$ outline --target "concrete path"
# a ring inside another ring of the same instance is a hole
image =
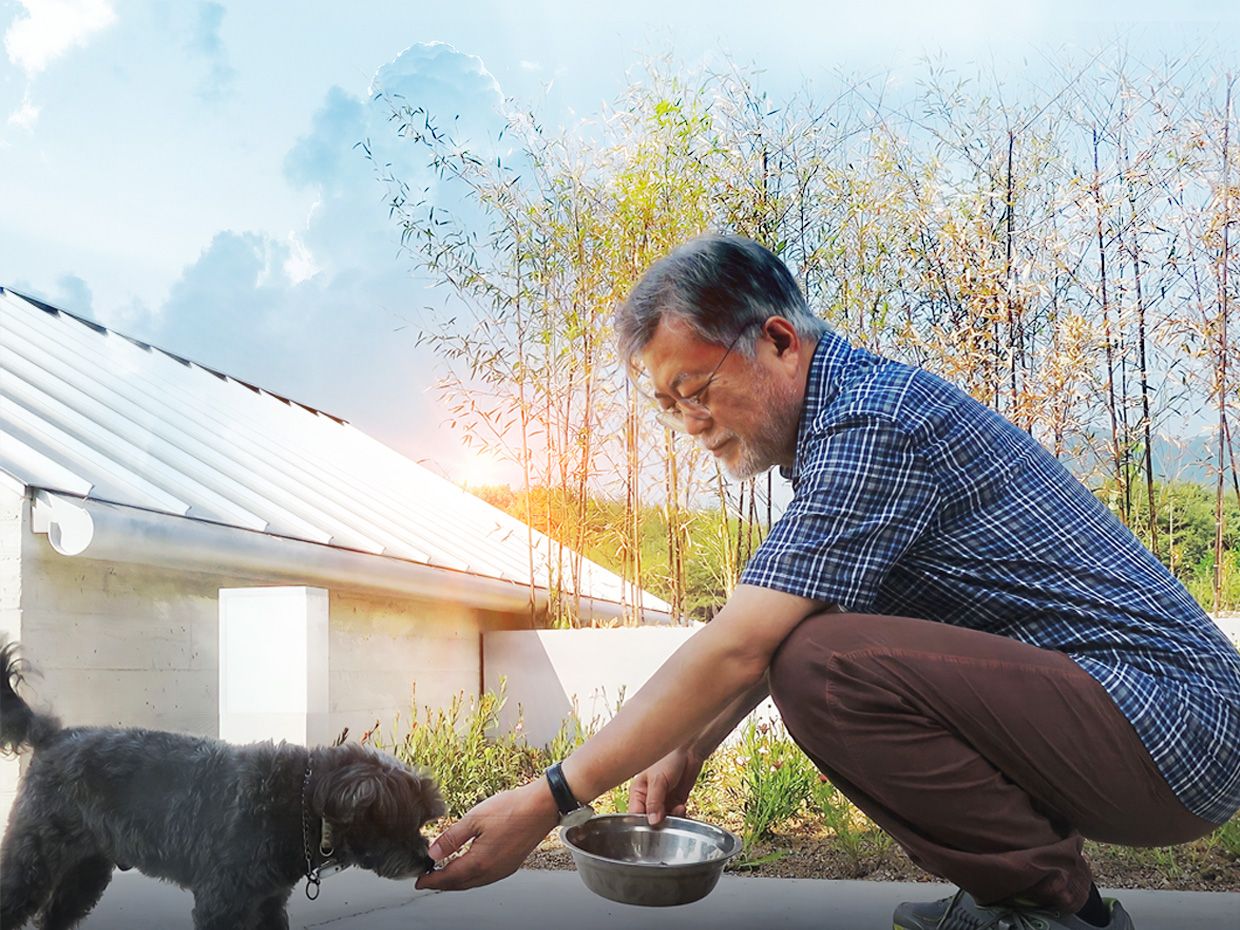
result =
[[[674,908],[641,908],[615,904],[590,893],[573,872],[525,870],[495,885],[462,893],[416,892],[411,884],[386,881],[366,872],[350,871],[325,879],[319,900],[308,902],[300,885],[290,902],[291,930],[322,928],[329,930],[560,930],[839,930],[890,930],[892,910],[902,900],[931,900],[951,892],[947,886],[915,883],[769,879],[725,876],[712,894],[695,904]],[[132,873],[118,873],[96,910],[79,926],[85,930],[177,930],[191,927],[192,896],[181,890]],[[1137,930],[1240,930],[1240,893],[1126,891],[1117,893],[1133,917]]]

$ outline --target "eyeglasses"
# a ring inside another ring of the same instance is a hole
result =
[[[672,430],[685,431],[689,428],[685,419],[702,420],[711,419],[712,413],[705,400],[705,395],[725,362],[743,335],[755,325],[762,325],[765,321],[755,320],[743,327],[732,340],[724,354],[708,375],[702,386],[688,396],[647,395],[656,408],[656,421]]]

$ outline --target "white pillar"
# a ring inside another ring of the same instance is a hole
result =
[[[238,743],[269,739],[311,746],[331,741],[327,732],[328,712],[328,597],[325,588],[300,587],[221,588],[219,602],[219,738]]]

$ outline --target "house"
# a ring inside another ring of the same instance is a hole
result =
[[[408,715],[412,704],[443,706],[458,692],[477,693],[484,679],[481,644],[484,632],[529,629],[548,596],[548,541],[522,524],[337,418],[0,287],[0,633],[19,641],[38,673],[29,686],[69,724],[137,725],[240,740],[269,737],[319,742]],[[647,622],[668,623],[670,607],[587,561],[575,586],[584,618],[639,616]],[[17,776],[17,766],[0,762],[0,815],[6,816]]]

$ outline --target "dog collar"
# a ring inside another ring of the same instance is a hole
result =
[[[306,884],[305,893],[309,900],[316,900],[319,894],[322,879],[345,869],[348,866],[334,859],[334,848],[332,827],[325,817],[320,819],[318,852],[320,860],[316,866],[314,859],[314,852],[310,840],[312,819],[307,801],[307,797],[312,771],[310,762],[308,758],[302,785],[301,800],[301,813]]]

